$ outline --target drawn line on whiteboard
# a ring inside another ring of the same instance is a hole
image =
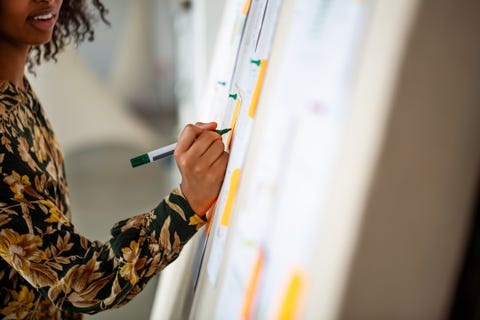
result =
[[[262,18],[259,32],[257,38],[255,47],[255,51],[257,51],[260,40],[260,38],[262,34],[264,23],[268,7],[269,1],[270,0],[266,0],[265,6]]]

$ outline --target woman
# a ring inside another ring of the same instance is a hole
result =
[[[70,221],[68,190],[63,167],[63,157],[43,110],[24,75],[26,64],[31,69],[41,61],[53,59],[71,41],[78,43],[86,39],[93,39],[92,22],[98,16],[105,22],[106,11],[99,0],[25,0],[0,0],[0,311],[3,319],[80,319],[82,313],[94,313],[125,304],[143,289],[148,280],[176,258],[184,245],[205,222],[205,214],[218,195],[228,160],[220,135],[214,133],[215,123],[187,125],[180,135],[175,156],[182,178],[181,184],[151,211],[117,223],[112,229],[110,240],[105,243],[89,240],[79,234]]]

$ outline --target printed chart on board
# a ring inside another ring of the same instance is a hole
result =
[[[277,69],[274,88],[268,88],[268,96],[262,101],[253,135],[255,145],[245,164],[246,183],[238,190],[242,203],[235,207],[236,222],[223,277],[219,282],[220,290],[215,319],[260,318],[291,318],[299,313],[310,275],[311,244],[314,238],[315,228],[322,221],[322,210],[328,195],[329,184],[332,180],[336,162],[349,114],[349,100],[363,32],[364,33],[370,5],[368,1],[339,0],[335,1],[295,0],[286,40],[281,49],[285,50],[281,57],[282,61],[272,61]],[[272,60],[277,57],[273,51]]]
[[[240,184],[245,156],[249,147],[250,137],[255,117],[258,100],[261,93],[264,78],[268,63],[268,57],[270,52],[273,35],[281,2],[280,0],[259,0],[251,2],[245,27],[228,96],[228,100],[223,116],[222,127],[229,127],[233,129],[226,138],[226,143],[230,151],[230,157],[224,183],[217,202],[211,224],[209,236],[211,247],[207,260],[207,272],[211,283],[215,286],[223,257],[237,192]]]

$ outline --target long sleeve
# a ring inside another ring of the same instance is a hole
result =
[[[10,85],[0,82],[0,255],[0,268],[5,262],[12,269],[0,271],[0,285],[7,283],[11,286],[0,290],[0,315],[21,318],[41,310],[37,306],[48,300],[57,308],[69,312],[94,313],[126,303],[142,290],[148,280],[176,258],[185,244],[205,222],[193,212],[178,188],[174,190],[152,210],[117,223],[113,226],[109,240],[103,243],[85,238],[73,226],[69,217],[68,191],[63,168],[63,157],[48,123],[34,95],[20,92]],[[21,280],[15,280],[16,273],[21,276]]]
[[[10,180],[21,177],[6,176],[7,183],[2,184],[1,193],[6,192],[4,185],[25,190],[12,195],[11,200],[0,205],[0,256],[35,288],[62,310],[74,312],[93,313],[123,304],[140,292],[150,278],[177,257],[182,247],[204,222],[191,211],[180,208],[187,208],[184,198],[175,191],[152,211],[118,223],[112,229],[110,240],[104,243],[90,241],[78,233],[65,215],[47,198],[40,196],[33,200],[28,194],[35,190],[24,191],[30,187],[25,175],[9,186]]]

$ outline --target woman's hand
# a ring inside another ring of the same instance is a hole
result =
[[[197,215],[203,216],[215,201],[217,197],[224,178],[228,161],[228,154],[225,150],[221,135],[213,131],[218,125],[213,122],[211,123],[199,123],[187,125],[180,134],[174,155],[182,177],[182,181],[180,187],[189,204]]]

